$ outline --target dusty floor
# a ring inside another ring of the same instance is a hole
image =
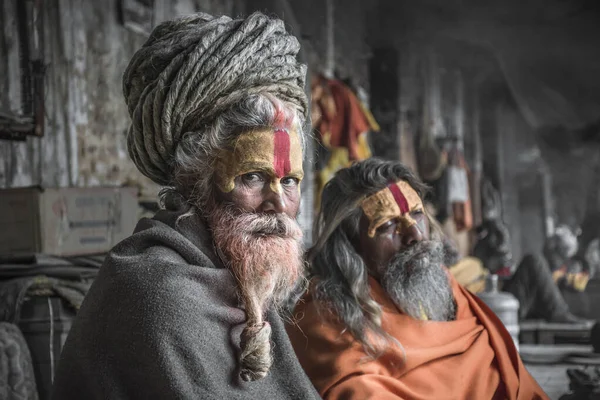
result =
[[[569,380],[565,371],[570,368],[591,368],[600,365],[600,357],[589,357],[593,354],[591,346],[573,345],[520,345],[520,352],[526,367],[552,400],[557,400],[562,395],[568,392],[569,388]]]

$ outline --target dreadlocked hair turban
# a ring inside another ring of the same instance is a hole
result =
[[[257,93],[267,93],[292,104],[307,118],[308,101],[304,90],[306,67],[295,59],[301,45],[297,39],[286,32],[283,21],[267,17],[259,11],[244,19],[232,19],[226,16],[214,17],[204,13],[200,13],[165,22],[156,27],[145,44],[134,55],[124,74],[123,81],[123,92],[132,122],[127,135],[127,144],[130,157],[141,172],[155,182],[165,187],[172,183],[173,163],[176,147],[185,133],[194,132],[202,133],[218,115],[229,108],[245,96]]]

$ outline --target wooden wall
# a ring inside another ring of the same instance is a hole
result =
[[[39,185],[47,187],[115,185],[128,184],[140,186],[143,196],[154,197],[158,188],[135,169],[127,154],[125,136],[129,121],[121,90],[122,74],[133,53],[146,40],[146,36],[127,29],[120,22],[116,1],[72,0],[43,0],[46,75],[45,134],[43,138],[30,138],[25,142],[0,141],[0,188]],[[0,7],[0,19],[3,33],[0,42],[0,108],[20,103],[15,96],[18,72],[8,64],[9,57],[3,56],[17,53],[15,1],[2,1]],[[156,0],[155,22],[175,16],[199,10],[217,14],[239,13],[240,0]]]

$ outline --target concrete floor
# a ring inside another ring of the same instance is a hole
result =
[[[569,391],[569,380],[565,371],[570,368],[591,368],[600,365],[600,357],[596,358],[589,358],[593,352],[591,346],[583,345],[528,345],[520,344],[520,350],[521,356],[525,365],[528,370],[552,400],[557,400],[562,395]]]
[[[525,364],[530,373],[537,381],[549,397],[553,400],[558,400],[560,396],[568,392],[569,381],[566,372],[567,368],[573,368],[573,365],[559,364],[551,365]]]

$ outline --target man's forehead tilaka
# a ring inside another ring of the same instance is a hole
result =
[[[370,221],[368,232],[369,236],[373,237],[380,226],[391,220],[398,220],[403,228],[416,224],[410,213],[414,211],[423,209],[423,204],[421,199],[417,192],[412,188],[408,182],[401,180],[400,181],[391,183],[385,188],[374,194],[368,197],[362,202],[361,207],[363,211]]]
[[[275,123],[274,140],[274,170],[277,177],[282,178],[291,172],[290,148],[291,144],[290,135],[290,126],[289,119],[285,117],[284,113],[279,110],[278,109]]]
[[[301,180],[303,176],[302,163],[302,150],[299,133],[296,127],[292,125],[292,120],[286,116],[282,110],[277,111],[274,125],[275,129],[267,128],[242,134],[236,141],[232,150],[223,151],[218,158],[216,167],[218,187],[224,192],[231,192],[235,186],[234,181],[236,177],[252,172],[264,172],[268,174],[271,181],[270,185],[272,190],[279,192],[283,191],[279,180],[287,175]]]

